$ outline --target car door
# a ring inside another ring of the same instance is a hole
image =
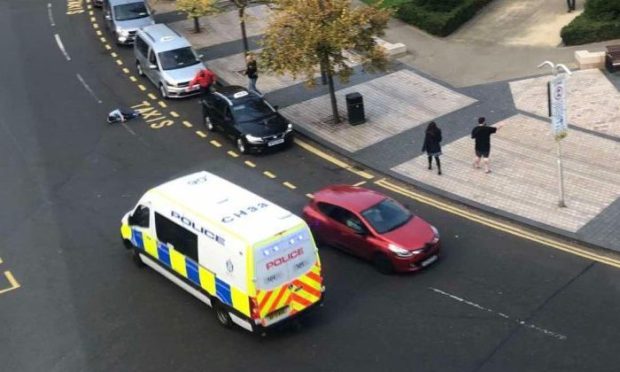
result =
[[[223,130],[224,120],[224,110],[227,105],[223,98],[216,94],[211,94],[206,100],[206,105],[208,114],[211,121],[216,128]]]
[[[151,222],[151,214],[149,206],[139,204],[129,218],[129,224],[132,230],[132,242],[135,246],[145,250],[152,255],[158,245],[157,244],[156,240],[151,230],[152,223]]]
[[[102,6],[104,22],[105,25],[108,30],[109,31],[113,30],[112,23],[112,17],[111,8],[109,2],[109,0],[104,0]]]
[[[159,67],[157,61],[156,54],[151,47],[149,48],[147,60],[148,62],[143,70],[147,77],[159,88]],[[152,65],[156,68],[151,68]]]
[[[375,249],[372,243],[368,238],[372,236],[366,226],[356,214],[344,208],[335,205],[330,212],[329,217],[335,221],[331,226],[331,232],[332,240],[336,246],[357,256],[365,258],[370,258]]]
[[[230,138],[235,139],[239,136],[239,131],[236,127],[233,118],[230,106],[226,104],[223,110],[222,121],[222,126],[223,132]]]

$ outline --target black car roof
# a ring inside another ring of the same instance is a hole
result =
[[[231,86],[226,86],[218,88],[217,92],[221,94],[227,98],[232,101],[236,100],[235,94],[239,93],[240,92],[245,92],[249,93],[246,88],[242,87],[243,86],[229,85]]]

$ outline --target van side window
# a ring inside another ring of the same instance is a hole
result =
[[[179,225],[167,218],[156,212],[155,215],[155,221],[156,233],[159,241],[171,244],[175,250],[183,254],[198,263],[197,235]]]
[[[135,45],[138,50],[143,56],[147,56],[148,52],[148,46],[144,40],[139,36],[137,36],[135,41]]]
[[[139,227],[148,228],[150,224],[150,212],[149,208],[142,205],[138,205],[136,209],[132,215],[131,218],[130,224],[134,225]]]
[[[151,50],[149,54],[149,63],[155,65],[157,65],[157,61],[156,58],[155,53]]]

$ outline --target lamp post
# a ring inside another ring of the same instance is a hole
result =
[[[559,191],[559,199],[558,206],[562,208],[566,207],[565,200],[563,170],[561,141],[567,134],[568,126],[566,114],[566,77],[572,75],[571,71],[563,64],[555,64],[549,61],[545,61],[538,66],[538,68],[549,66],[552,70],[554,78],[548,84],[548,95],[549,115],[551,118],[552,129],[554,132],[556,142]],[[564,70],[561,74],[559,70]]]

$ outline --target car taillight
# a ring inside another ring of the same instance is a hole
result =
[[[252,319],[260,319],[258,304],[255,298],[250,298],[251,316]]]

